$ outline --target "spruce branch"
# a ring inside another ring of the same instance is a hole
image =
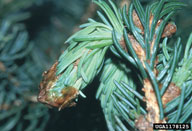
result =
[[[147,43],[145,47],[144,47],[143,42],[144,37],[138,33],[132,20],[133,5],[130,5],[128,15],[129,20],[128,22],[130,26],[130,30],[133,34],[135,38],[139,43],[138,46],[140,43],[140,47],[139,47],[141,51],[139,51],[133,48],[134,44],[129,41],[128,35],[124,29],[124,35],[125,41],[128,45],[127,46],[129,49],[131,54],[137,63],[138,66],[144,80],[143,85],[144,83],[144,88],[147,105],[148,112],[147,119],[149,123],[158,123],[162,122],[161,119],[164,123],[166,121],[162,119],[165,118],[164,117],[163,106],[162,102],[158,83],[156,79],[157,71],[157,70],[153,68],[156,66],[157,62],[154,61],[157,61],[157,52],[161,36],[164,36],[167,31],[163,32],[164,29],[167,22],[171,16],[172,16],[173,12],[169,13],[165,18],[164,16],[164,20],[158,20],[159,16],[158,15],[160,12],[164,4],[164,1],[161,1],[157,6],[156,10],[153,12],[155,13],[150,16],[152,17],[147,17],[151,20],[147,20],[149,24],[148,28],[151,28],[151,30],[145,31],[143,31],[149,34],[145,35],[145,39],[149,40],[148,42],[150,42],[151,40],[150,47],[150,51],[148,54],[149,49],[149,45]],[[143,17],[141,10],[140,13],[138,8],[136,4],[136,7],[135,7],[140,15],[139,14],[140,20],[143,20],[142,15]],[[147,61],[150,63],[150,66],[147,62],[146,55],[144,54],[147,53],[149,58],[150,55],[151,57],[152,58]],[[145,68],[148,73],[150,77],[150,79],[146,79]],[[142,48],[147,48],[146,52]],[[168,84],[164,86],[162,87],[167,87]],[[142,51],[142,49],[145,53],[141,53]],[[152,127],[149,127],[150,129],[151,131]],[[140,58],[137,57],[140,56]],[[140,22],[143,23],[145,22]],[[145,26],[147,25],[142,25]],[[149,35],[149,39],[148,38]]]
[[[189,118],[191,114],[191,91],[191,63],[191,37],[190,37],[185,50],[184,58],[182,60],[182,46],[180,37],[176,40],[173,46],[170,46],[169,39],[177,30],[176,26],[170,19],[173,17],[177,10],[183,8],[184,4],[175,0],[162,0],[149,5],[144,10],[139,0],[135,0],[130,5],[127,13],[127,8],[125,5],[120,12],[113,2],[109,0],[109,5],[105,2],[101,0],[94,0],[95,3],[100,6],[104,13],[98,11],[98,15],[102,21],[101,23],[89,18],[89,22],[80,26],[82,29],[69,38],[66,42],[69,46],[60,57],[58,61],[43,75],[44,77],[40,85],[40,91],[38,99],[40,102],[60,108],[70,107],[75,105],[79,95],[85,97],[82,91],[99,74],[101,82],[96,95],[96,99],[100,99],[102,107],[109,130],[126,130],[136,128],[139,130],[153,131],[153,123],[189,122]],[[119,59],[105,58],[109,49]],[[141,95],[141,89],[144,93],[144,96]],[[136,79],[131,75],[135,73]],[[139,82],[143,87],[138,86]],[[142,104],[146,102],[146,107]],[[183,76],[182,80],[179,76]]]
[[[81,90],[85,88],[94,78],[98,74],[102,68],[104,60],[104,57],[109,46],[113,44],[111,34],[113,28],[118,30],[119,40],[122,34],[123,24],[120,15],[112,1],[110,1],[112,8],[111,8],[103,1],[93,1],[101,7],[107,16],[110,21],[109,23],[107,19],[104,19],[103,15],[99,12],[100,16],[104,23],[108,23],[109,25],[104,24],[91,19],[89,19],[89,23],[84,24],[79,27],[85,28],[76,33],[68,39],[65,43],[70,43],[70,45],[66,51],[61,55],[58,61],[52,67],[49,71],[44,73],[44,78],[40,86],[40,91],[39,95],[38,100],[42,102],[59,108],[59,110],[65,107],[76,105],[75,104],[74,100],[77,100],[78,95],[85,97]]]
[[[119,130],[119,129],[123,130],[127,130],[127,127],[123,124],[123,120],[124,121],[128,122],[129,126],[133,128],[134,128],[135,124],[134,123],[134,119],[141,114],[146,114],[146,112],[142,107],[138,107],[138,102],[136,102],[134,97],[136,96],[143,97],[139,94],[135,92],[135,91],[136,87],[133,80],[130,76],[131,75],[128,75],[132,73],[130,69],[126,67],[126,65],[120,61],[114,61],[114,59],[108,58],[106,61],[101,74],[100,79],[101,82],[96,95],[97,100],[99,98],[101,102],[101,106],[103,109],[109,130]],[[117,83],[121,81],[126,81],[124,82],[129,83],[130,87],[125,89],[120,85]],[[132,92],[136,93],[135,96]],[[130,100],[131,102],[128,101]]]

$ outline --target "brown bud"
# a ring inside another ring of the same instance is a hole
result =
[[[48,98],[46,97],[48,97],[48,93],[49,89],[51,89],[54,83],[55,83],[57,79],[56,74],[56,68],[58,64],[58,62],[56,62],[49,70],[44,72],[43,74],[43,78],[39,86],[39,90],[40,90],[38,97],[38,101],[44,103],[48,104],[52,106],[57,106],[56,104],[48,102]]]
[[[58,107],[60,111],[62,108],[74,106],[75,104],[74,100],[76,99],[79,93],[77,89],[73,87],[69,86],[70,87],[63,87],[63,89],[56,92],[50,90],[53,88],[54,88],[55,84],[57,81],[59,77],[60,76],[56,76],[56,68],[58,64],[58,62],[56,62],[49,70],[44,72],[43,75],[43,79],[39,86],[40,92],[39,91],[38,101],[43,103],[54,107]]]
[[[56,68],[58,64],[58,62],[56,62],[49,70],[44,72],[43,75],[43,79],[40,84],[39,88],[40,90],[40,94],[42,90],[46,90],[45,91],[51,88],[53,84],[57,79],[56,72]],[[40,95],[39,97],[41,97]]]
[[[168,23],[164,29],[164,31],[162,35],[162,38],[166,37],[170,37],[171,36],[175,33],[177,29],[176,25],[172,23]]]
[[[61,104],[59,108],[59,110],[64,109],[62,108],[74,106],[76,105],[75,99],[78,97],[79,93],[78,90],[76,88],[69,86],[71,87],[65,87],[62,91],[62,97],[60,98],[60,102]]]
[[[128,34],[128,37],[132,45],[132,46],[134,49],[137,55],[141,61],[144,61],[145,57],[145,52],[138,42],[133,35]]]
[[[133,21],[136,27],[137,27],[141,30],[141,34],[144,34],[144,29],[142,24],[135,10],[134,9],[132,14],[133,18]]]
[[[181,89],[173,83],[171,83],[165,92],[162,98],[163,105],[167,104],[169,102],[180,95],[181,91]]]

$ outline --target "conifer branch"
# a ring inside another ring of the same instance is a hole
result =
[[[189,111],[191,102],[190,96],[191,94],[191,71],[191,36],[185,50],[184,58],[180,61],[182,54],[182,47],[180,38],[176,41],[173,47],[169,47],[168,40],[177,30],[176,25],[170,20],[178,10],[185,6],[182,2],[167,0],[162,0],[149,5],[144,10],[139,0],[135,0],[130,5],[127,14],[127,6],[123,7],[122,12],[118,10],[114,3],[110,0],[108,4],[101,0],[93,0],[105,13],[97,12],[102,22],[98,22],[89,18],[89,22],[81,26],[82,29],[69,38],[66,42],[69,46],[60,57],[58,61],[44,74],[44,78],[40,85],[40,93],[38,99],[39,101],[52,106],[58,107],[59,110],[66,107],[70,107],[75,105],[79,95],[85,97],[82,91],[94,79],[96,75],[100,75],[100,84],[95,98],[100,99],[102,107],[109,130],[126,130],[136,128],[139,130],[153,131],[153,123],[187,122],[192,111]],[[107,58],[105,57],[108,52],[108,48],[118,59]],[[140,92],[141,90],[145,92],[143,97]],[[146,103],[146,109],[144,108],[143,103]],[[142,83],[142,88],[137,85]],[[181,80],[178,76],[184,76]],[[136,74],[134,78],[131,74]],[[128,126],[123,123],[128,122]],[[176,106],[178,110],[174,110]]]

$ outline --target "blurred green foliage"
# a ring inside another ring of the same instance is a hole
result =
[[[0,66],[1,64],[0,73],[0,120],[1,124],[0,126],[0,130],[5,131],[13,130],[20,131],[27,130],[25,131],[39,130],[39,131],[43,130],[49,117],[48,113],[48,109],[44,108],[41,104],[36,104],[36,88],[39,82],[39,78],[44,68],[41,66],[36,65],[37,60],[32,55],[34,43],[29,41],[29,36],[26,30],[25,25],[20,22],[28,18],[30,13],[25,11],[19,12],[23,9],[28,7],[32,5],[33,1],[29,2],[19,0],[15,4],[11,1],[1,1],[1,9],[0,38]]]

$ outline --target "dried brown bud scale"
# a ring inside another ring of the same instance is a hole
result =
[[[58,80],[59,76],[56,76],[56,68],[58,64],[58,62],[56,62],[49,70],[44,72],[43,75],[43,79],[39,86],[40,92],[38,97],[38,101],[39,101],[46,104],[54,107],[58,107],[59,109],[59,110],[66,107],[70,107],[75,105],[74,99],[75,100],[77,98],[79,93],[77,89],[71,86],[63,88],[59,94],[59,95],[54,92],[49,91],[54,87],[57,80]]]
[[[170,83],[170,84],[164,94],[162,98],[163,105],[165,105],[169,102],[173,100],[174,98],[178,97],[181,93],[181,89],[173,83]]]

